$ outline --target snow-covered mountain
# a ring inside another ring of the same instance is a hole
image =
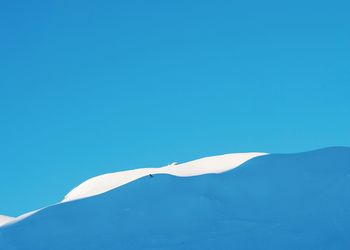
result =
[[[69,193],[63,202],[40,210],[24,218],[0,227],[0,250],[49,249],[85,249],[248,249],[350,249],[350,170],[350,148],[337,147],[296,154],[275,154],[265,155],[257,153],[243,154],[232,154],[202,159],[183,164],[175,164],[156,169],[133,170],[96,177],[83,183]]]

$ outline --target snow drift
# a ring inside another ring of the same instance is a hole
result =
[[[234,169],[220,174],[208,174],[184,178],[166,174],[156,175],[152,178],[145,176],[127,184],[95,196],[63,203],[46,208],[16,223],[0,227],[0,250],[43,249],[82,249],[86,250],[99,249],[265,249],[291,250],[298,249],[350,249],[350,240],[348,236],[350,232],[350,148],[337,147],[297,154],[273,154],[253,158]]]

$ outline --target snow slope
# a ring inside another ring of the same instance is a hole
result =
[[[239,249],[246,250],[255,249],[284,250],[307,249],[334,249],[341,250],[350,249],[350,156],[350,148],[337,147],[296,154],[275,154],[256,157],[244,163],[238,168],[219,174],[209,174],[185,178],[164,174],[152,177],[146,176],[104,193],[91,197],[58,204],[44,209],[18,222],[0,228],[0,250],[45,249],[73,249],[77,250],[110,249]]]
[[[97,195],[108,191],[145,176],[159,174],[170,174],[170,175],[186,177],[212,173],[221,173],[232,169],[255,157],[264,155],[267,153],[259,153],[255,152],[253,153],[238,153],[207,157],[192,161],[177,165],[175,163],[159,168],[147,168],[137,169],[101,175],[90,179],[84,182],[75,188],[66,195],[63,202]]]

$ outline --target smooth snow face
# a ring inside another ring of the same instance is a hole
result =
[[[267,153],[252,152],[254,153],[240,153],[228,154],[203,158],[185,163],[176,165],[175,163],[159,168],[146,168],[123,171],[97,176],[87,180],[72,190],[67,194],[62,202],[65,202],[97,195],[108,191],[148,175],[161,174],[168,174],[176,176],[185,177],[207,174],[215,174],[224,172],[230,170],[239,166],[245,162],[255,157],[265,155]]]
[[[0,216],[0,226],[4,225],[14,220],[15,218],[7,216],[1,215]]]

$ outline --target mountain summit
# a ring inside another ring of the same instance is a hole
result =
[[[227,168],[222,171],[210,171],[206,174],[184,177],[180,174],[174,175],[152,173],[110,189],[101,189],[96,193],[77,193],[70,201],[47,207],[16,223],[8,224],[0,228],[0,250],[45,249],[82,249],[86,250],[99,249],[211,249],[284,249],[288,250],[303,249],[350,249],[350,172],[350,148],[337,147],[296,154],[275,154],[254,156],[235,167]],[[87,182],[93,190],[100,181]],[[176,168],[180,165],[170,165],[169,168]]]

